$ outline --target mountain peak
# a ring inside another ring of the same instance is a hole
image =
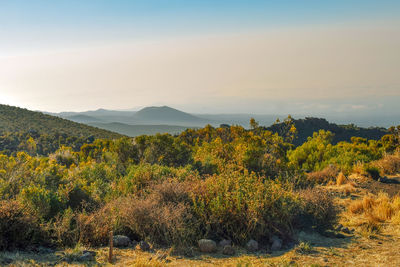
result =
[[[141,121],[151,121],[154,123],[168,124],[169,123],[175,124],[190,123],[202,121],[202,119],[190,114],[173,108],[168,106],[149,106],[151,107],[146,107],[138,111],[134,116],[135,119]]]

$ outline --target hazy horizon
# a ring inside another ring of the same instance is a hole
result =
[[[287,1],[190,1],[111,1],[53,1],[1,1],[0,6],[0,102],[30,109],[50,112],[95,110],[99,108],[118,110],[165,105],[191,113],[299,114],[321,116],[371,115],[380,116],[400,114],[397,104],[400,100],[400,3],[396,1]]]

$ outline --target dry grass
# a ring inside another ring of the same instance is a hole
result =
[[[353,166],[353,171],[352,169],[353,174],[355,174],[359,176],[362,176],[364,173],[364,165],[363,163],[358,161],[359,162],[356,162]]]
[[[347,180],[346,176],[342,173],[344,172],[340,172],[337,177],[336,180],[336,185],[339,186],[344,184]]]
[[[361,199],[356,200],[351,202],[348,208],[348,212],[349,224],[353,226],[359,227],[359,232],[363,235],[361,236],[370,237],[377,233],[379,233],[384,225],[390,223],[394,223],[396,224],[400,222],[400,197],[398,196],[391,198],[385,193],[379,193],[377,196],[373,195],[366,195]]]

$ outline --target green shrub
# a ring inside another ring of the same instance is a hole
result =
[[[25,205],[29,207],[39,218],[46,220],[53,218],[56,214],[62,210],[63,203],[62,202],[55,192],[48,190],[42,186],[38,185],[34,185],[32,184],[22,190],[19,196],[20,201]]]
[[[367,166],[366,165],[365,170],[366,175],[375,180],[378,180],[380,177],[380,173],[378,168],[373,166]]]
[[[261,240],[268,240],[274,233],[284,237],[291,235],[293,220],[297,211],[301,207],[301,203],[293,192],[289,190],[284,189],[280,184],[271,180],[267,180],[254,174],[235,172],[231,172],[212,176],[200,183],[193,189],[194,207],[195,214],[201,222],[200,224],[203,235],[212,238],[229,238],[234,241],[243,244],[251,238]]]

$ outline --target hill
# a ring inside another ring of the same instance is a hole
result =
[[[92,142],[98,138],[105,138],[112,139],[122,137],[122,135],[117,133],[78,123],[68,120],[34,111],[6,105],[0,105],[0,152],[7,154],[12,154],[18,151],[24,151],[34,155],[38,154],[43,155],[47,155],[54,152],[62,146],[67,146],[71,147],[75,150],[79,150],[83,144]]]
[[[312,136],[314,132],[318,132],[320,130],[325,130],[330,131],[335,134],[334,136],[333,143],[335,144],[341,141],[350,141],[352,136],[359,137],[377,140],[389,132],[384,128],[374,127],[366,128],[358,127],[352,124],[348,125],[340,125],[333,123],[328,122],[326,119],[320,118],[313,118],[307,117],[304,119],[297,119],[293,120],[294,125],[298,132],[297,136],[293,142],[296,146],[302,144],[306,141],[308,137]],[[283,122],[277,123],[265,128],[266,129],[271,131],[276,132],[283,136],[287,133],[288,129],[287,125]]]
[[[62,133],[73,136],[86,137],[92,136],[96,138],[117,138],[122,136],[120,134],[86,125],[74,122],[68,120],[34,111],[7,105],[0,105],[0,133],[8,132],[31,131],[48,134],[57,132],[58,133]]]
[[[128,136],[133,137],[141,135],[154,135],[158,133],[168,133],[173,135],[182,132],[188,128],[183,126],[165,125],[130,125],[116,122],[110,123],[92,122],[87,124],[93,126],[94,126],[99,128],[117,132]]]

